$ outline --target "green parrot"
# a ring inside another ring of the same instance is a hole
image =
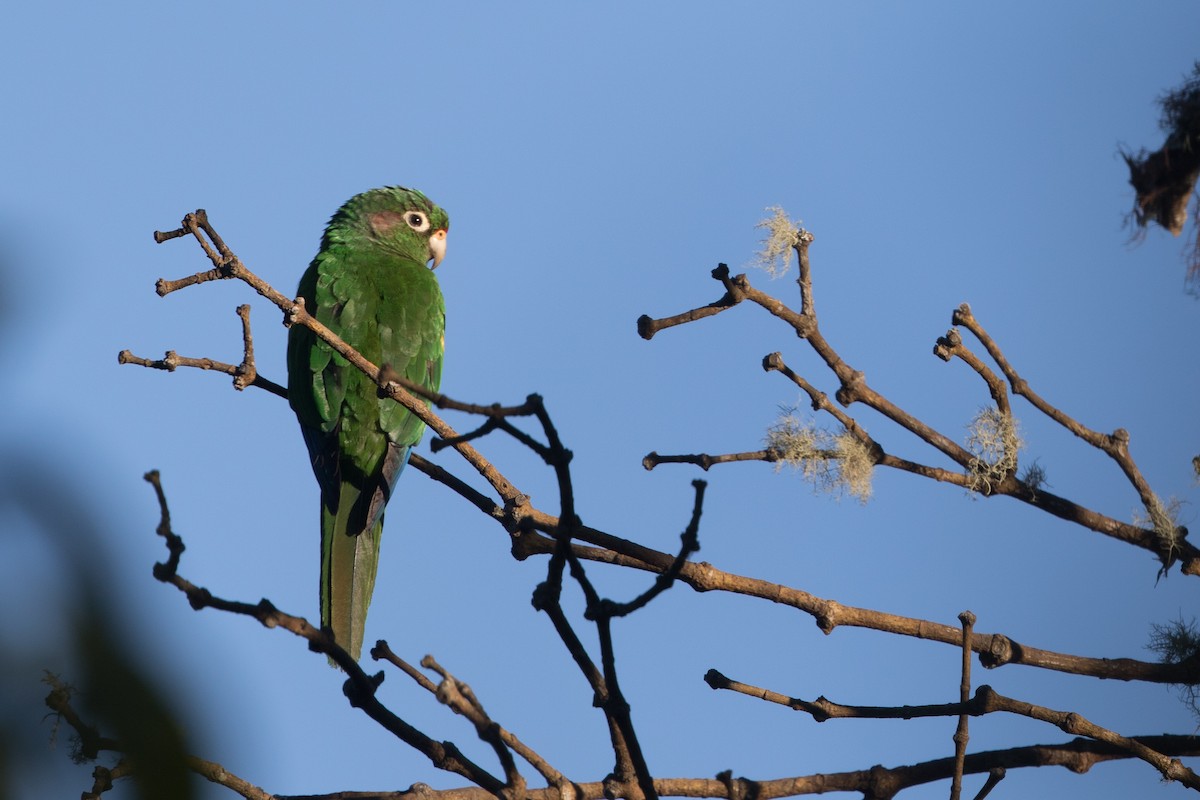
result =
[[[332,629],[336,641],[357,660],[361,652],[366,615],[375,583],[385,507],[412,448],[422,437],[425,425],[401,404],[378,396],[375,384],[302,325],[291,326],[288,342],[288,398],[298,419],[321,492],[321,552],[320,593],[321,625]],[[429,261],[435,269],[444,256],[449,216],[417,190],[386,186],[354,196],[337,211],[326,228],[319,251],[301,279],[298,290],[309,312],[372,362],[436,392],[440,384],[444,347],[445,304]]]

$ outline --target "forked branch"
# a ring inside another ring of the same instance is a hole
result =
[[[1043,399],[1020,377],[965,303],[954,312],[952,324],[966,328],[981,342],[1002,373],[1003,379],[968,348],[954,329],[939,339],[933,351],[944,360],[959,358],[983,379],[1001,420],[1013,421],[1008,390],[1027,399],[1034,407],[1116,461],[1140,499],[1150,523],[1150,528],[1118,520],[1017,478],[1015,446],[1007,442],[998,470],[980,481],[981,458],[914,416],[869,386],[863,373],[851,367],[822,334],[815,311],[807,240],[796,243],[795,249],[801,269],[801,312],[796,312],[783,302],[753,287],[745,275],[731,276],[723,263],[712,274],[727,290],[717,303],[657,320],[644,315],[637,324],[645,339],[659,330],[703,319],[749,300],[784,322],[816,352],[840,384],[835,396],[842,408],[860,402],[880,413],[950,459],[958,470],[923,464],[887,453],[850,415],[833,404],[814,385],[788,368],[778,352],[764,358],[764,369],[781,373],[808,394],[815,412],[830,414],[845,430],[870,450],[874,464],[961,486],[989,495],[1006,495],[1058,517],[1155,553],[1165,570],[1178,561],[1183,574],[1200,575],[1200,550],[1186,541],[1187,529],[1177,524],[1139,470],[1129,452],[1129,433],[1121,428],[1108,435],[1091,430]],[[746,453],[680,455],[651,453],[642,461],[648,469],[662,463],[694,463],[705,469],[717,464],[748,460],[778,462],[783,454],[770,448]]]

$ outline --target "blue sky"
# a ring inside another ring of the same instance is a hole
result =
[[[749,306],[641,341],[634,320],[707,304],[721,295],[708,273],[719,260],[748,270],[768,206],[780,205],[812,231],[816,303],[824,335],[880,392],[957,440],[988,395],[964,366],[929,354],[964,300],[1044,397],[1098,430],[1129,429],[1135,458],[1159,495],[1181,499],[1183,522],[1196,525],[1190,460],[1200,449],[1195,357],[1200,305],[1183,291],[1183,243],[1155,230],[1135,247],[1123,222],[1132,200],[1118,146],[1158,146],[1156,97],[1192,68],[1200,12],[1194,4],[950,4],[355,4],[353,8],[213,2],[198,10],[152,4],[21,4],[9,10],[2,56],[0,207],[6,410],[0,430],[12,467],[36,455],[98,515],[104,543],[87,558],[124,617],[144,664],[194,722],[197,753],[276,793],[459,786],[345,704],[338,675],[290,635],[212,611],[199,614],[150,576],[158,509],[141,473],[160,468],[187,551],[181,572],[218,594],[316,616],[317,493],[294,420],[281,400],[194,370],[167,374],[116,365],[119,349],[239,360],[236,305],[250,301],[261,373],[283,381],[285,333],[276,311],[241,284],[209,284],[159,299],[153,281],[203,269],[200,251],[184,241],[155,246],[150,236],[200,206],[252,271],[291,293],[331,213],[351,194],[390,182],[421,188],[452,215],[448,255],[439,272],[449,311],[443,391],[464,400],[513,402],[540,392],[573,452],[579,511],[588,524],[671,551],[690,511],[692,467],[640,468],[644,453],[757,450],[781,407],[802,402],[793,386],[758,365],[773,350],[825,391],[837,389],[814,356],[779,323]],[[1176,574],[1157,584],[1151,556],[1010,502],[879,470],[870,504],[815,495],[798,475],[751,462],[710,471],[700,558],[849,604],[950,623],[968,607],[984,629],[1065,653],[1144,658],[1149,624],[1194,614],[1197,580]],[[950,648],[846,628],[824,637],[806,615],[754,601],[677,588],[616,628],[623,681],[655,775],[706,778],[723,769],[758,779],[901,764],[951,755],[954,721],[824,723],[703,685],[707,668],[791,695],[855,704],[941,703],[957,696],[957,654]],[[491,713],[576,781],[599,780],[611,769],[602,719],[547,621],[528,604],[545,562],[514,563],[500,528],[413,471],[392,506],[367,639],[384,638],[412,662],[428,652],[473,687]],[[71,669],[55,650],[64,621],[57,556],[22,513],[6,508],[0,588],[6,712],[20,731],[17,795],[77,793],[91,783],[42,721],[40,668]],[[1127,734],[1194,731],[1196,724],[1168,687],[1097,683],[1015,667],[974,676],[1004,693],[1080,714]],[[1138,500],[1112,463],[1017,403],[1029,460],[1039,459],[1053,491],[1123,520]],[[1004,787],[1012,796],[1181,797],[1145,764],[1129,761],[1076,776],[1061,770],[1012,771]],[[493,764],[466,724],[390,672],[382,696],[411,722]],[[545,510],[555,510],[552,477],[533,457],[498,439],[481,448]],[[1066,739],[1060,731],[1027,720],[987,718],[972,722],[973,750]],[[893,453],[940,465],[936,453],[859,406],[849,410]],[[627,598],[647,579],[592,568],[603,591]],[[753,284],[796,302],[795,284],[750,269]],[[944,797],[944,784],[905,793],[905,798]],[[463,473],[452,453],[435,460]]]

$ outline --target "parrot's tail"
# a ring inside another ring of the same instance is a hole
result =
[[[350,525],[361,492],[356,488],[344,482],[336,512],[331,512],[326,504],[322,504],[321,568],[320,585],[321,609],[321,625],[332,629],[335,639],[356,661],[360,658],[367,611],[373,592],[378,564],[383,521],[382,514],[369,530],[353,531]],[[357,515],[361,525],[361,511]]]

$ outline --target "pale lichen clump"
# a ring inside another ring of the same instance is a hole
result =
[[[776,470],[786,464],[801,472],[804,478],[814,485],[814,491],[831,493],[838,497],[849,493],[865,504],[871,495],[874,462],[868,447],[847,431],[833,432],[815,427],[811,422],[803,421],[792,413],[787,413],[767,430],[766,445],[777,457]]]
[[[789,271],[792,251],[806,232],[798,225],[799,221],[791,221],[781,207],[775,206],[765,209],[773,215],[754,226],[767,230],[767,236],[762,241],[762,248],[756,254],[754,265],[766,271],[771,278],[783,277]]]
[[[1171,498],[1165,503],[1152,493],[1145,509],[1134,511],[1133,522],[1140,527],[1150,527],[1155,533],[1158,547],[1165,566],[1173,563],[1179,547],[1180,538],[1179,513],[1182,503],[1176,498]]]
[[[984,407],[968,426],[968,435],[964,446],[973,454],[968,464],[968,481],[967,488],[971,491],[987,494],[1016,469],[1018,452],[1024,445],[1018,433],[1016,421],[1009,415],[1003,414],[995,407]]]

